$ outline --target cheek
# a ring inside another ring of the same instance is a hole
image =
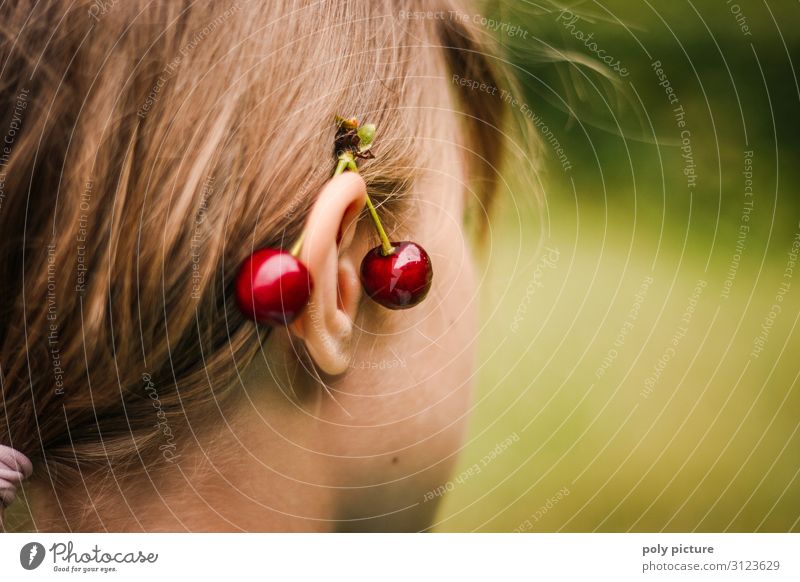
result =
[[[460,435],[468,411],[475,368],[475,352],[477,345],[477,308],[478,302],[473,264],[464,247],[448,260],[440,260],[437,284],[430,297],[434,310],[419,326],[416,333],[422,338],[423,350],[419,355],[419,361],[424,370],[424,390],[430,395],[430,399],[443,406],[443,416],[436,415],[432,421],[454,429],[454,435]]]
[[[412,388],[406,392],[405,408],[416,411],[413,426],[408,427],[408,441],[421,441],[424,434],[430,436],[423,445],[418,447],[427,461],[440,463],[438,477],[446,476],[450,461],[462,445],[472,392],[475,366],[475,352],[477,341],[475,278],[471,260],[464,251],[455,254],[451,247],[449,260],[440,258],[434,286],[428,299],[430,309],[407,335],[407,340],[413,347],[413,355],[409,355],[406,373],[406,385]]]

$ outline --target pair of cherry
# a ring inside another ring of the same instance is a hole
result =
[[[306,266],[297,259],[303,237],[289,250],[267,248],[256,250],[241,266],[235,282],[235,296],[240,310],[249,318],[261,324],[286,325],[298,317],[308,303],[313,287],[313,280]],[[425,298],[431,286],[432,272],[430,257],[420,245],[410,241],[392,242],[388,239],[371,199],[367,194],[366,203],[382,243],[368,252],[361,263],[360,280],[367,295],[377,303],[390,309],[405,309],[415,306]],[[357,172],[356,158],[372,158],[371,149],[376,127],[371,124],[359,125],[356,120],[337,117],[336,154],[339,159],[334,176],[348,170]]]

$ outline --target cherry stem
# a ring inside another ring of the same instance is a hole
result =
[[[345,159],[346,154],[341,154],[339,158],[337,166],[333,176],[341,175],[348,166],[348,161],[349,160]]]
[[[381,240],[381,252],[383,256],[388,256],[395,252],[395,248],[392,245],[384,229],[372,200],[368,193],[366,195],[366,203]],[[353,172],[358,173],[358,167],[352,154],[348,152],[344,152],[340,154],[334,176],[342,174],[346,168]]]
[[[289,252],[293,257],[298,258],[304,239],[305,235],[305,231],[303,231],[295,242],[292,246]]]

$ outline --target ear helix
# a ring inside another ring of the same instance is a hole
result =
[[[308,302],[313,288],[313,280],[306,266],[297,259],[303,240],[302,234],[289,251],[273,248],[258,249],[243,262],[235,280],[235,295],[238,306],[245,316],[259,323],[276,326],[289,324],[300,315]],[[370,250],[361,262],[360,281],[367,295],[380,305],[393,310],[410,308],[420,303],[427,295],[430,289],[433,275],[430,257],[420,245],[410,241],[391,242],[386,234],[370,196],[366,195],[366,203],[381,241],[380,245]],[[356,119],[345,119],[337,116],[336,152],[337,162],[334,176],[347,171],[359,172],[355,160],[373,158],[372,147],[376,129],[373,124],[359,125]]]

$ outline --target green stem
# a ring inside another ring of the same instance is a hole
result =
[[[339,158],[337,166],[333,176],[341,175],[348,166],[348,157],[351,157],[347,154],[342,154]]]
[[[292,256],[296,258],[299,254],[302,247],[303,241],[304,241],[305,231],[303,231],[293,245],[289,251]]]
[[[394,253],[395,249],[392,245],[382,225],[376,210],[368,193],[366,196],[366,202],[369,210],[379,234],[381,240],[382,252],[383,256],[388,256]]]
[[[395,249],[392,245],[384,229],[374,205],[369,194],[366,194],[366,203],[381,240],[382,256],[388,256],[394,253]],[[355,173],[359,173],[357,165],[352,154],[346,152],[340,155],[336,170],[334,175],[341,174],[346,168]]]

